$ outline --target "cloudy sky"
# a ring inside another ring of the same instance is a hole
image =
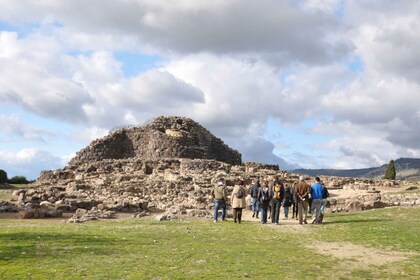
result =
[[[276,163],[286,170],[298,166],[306,168],[358,168],[378,166],[400,157],[420,157],[420,0],[365,0],[355,1],[333,0],[260,0],[256,1],[222,0],[203,1],[191,0],[0,0],[0,167],[10,176],[22,175],[30,179],[37,178],[41,170],[63,168],[75,153],[116,126],[139,125],[160,115],[180,115],[196,120],[229,145],[242,153],[244,161]]]

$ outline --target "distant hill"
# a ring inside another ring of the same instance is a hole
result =
[[[360,169],[342,169],[344,170],[336,169],[296,169],[291,172],[301,174],[306,174],[312,176],[316,176],[320,175],[329,176],[352,177],[367,178],[383,178],[388,164],[385,164],[379,167],[376,167]],[[395,161],[395,165],[397,173],[397,178],[402,180],[407,179],[420,179],[420,159],[410,158],[401,158]]]

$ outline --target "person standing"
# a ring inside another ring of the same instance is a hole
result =
[[[255,181],[254,179],[252,182],[252,185],[250,189],[250,194],[252,198],[252,209],[253,213],[252,217],[255,218],[253,217],[259,218],[259,204],[258,193],[260,186],[261,188],[259,180]]]
[[[258,193],[258,197],[260,202],[261,210],[261,220],[262,224],[266,224],[267,222],[267,216],[268,208],[270,203],[271,191],[266,181],[263,181],[260,188]]]
[[[215,187],[213,189],[212,194],[214,198],[214,222],[216,223],[218,220],[218,211],[221,207],[222,211],[222,221],[225,221],[226,214],[226,210],[227,192],[226,187],[222,178],[220,178],[217,183]]]
[[[279,223],[280,211],[281,203],[284,197],[284,187],[282,181],[281,183],[276,175],[274,178],[273,176],[273,181],[270,182],[270,188],[272,193],[271,206],[271,214],[272,224],[274,224],[278,225]]]
[[[294,219],[298,220],[298,208],[296,190],[296,186],[297,182],[294,182],[291,189],[292,191],[292,219]]]
[[[245,193],[246,193],[245,189],[243,185],[243,180],[238,180],[237,184],[234,188],[231,197],[231,203],[233,211],[234,223],[238,222],[240,225],[241,221],[242,213],[242,209],[246,207],[246,201],[245,197],[246,197]]]
[[[323,182],[321,182],[322,186],[323,186],[322,195],[322,201],[320,211],[320,216],[318,222],[321,223],[323,222],[323,219],[325,210],[327,203],[327,198],[329,197],[329,193],[328,190]]]
[[[299,181],[296,185],[296,198],[298,206],[299,225],[304,223],[307,224],[307,219],[308,207],[309,207],[308,203],[309,197],[311,190],[311,186],[305,182],[304,177],[300,175],[299,180]]]
[[[319,177],[315,177],[316,182],[311,185],[311,194],[312,202],[311,209],[312,219],[312,223],[317,224],[319,223],[320,216],[321,212],[320,213],[321,209],[323,194],[323,187],[321,183],[321,181]]]
[[[292,191],[289,185],[287,184],[285,184],[284,193],[284,197],[282,203],[282,205],[284,210],[284,214],[286,221],[288,218],[289,208],[292,204],[293,199],[292,195]]]

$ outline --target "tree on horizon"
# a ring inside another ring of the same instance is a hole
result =
[[[396,176],[396,173],[395,164],[394,160],[390,160],[390,161],[387,168],[385,175],[385,179],[394,180],[395,180]]]
[[[2,169],[0,169],[0,184],[2,184],[6,183],[8,179],[7,172]]]

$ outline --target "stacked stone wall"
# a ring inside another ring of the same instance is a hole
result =
[[[144,126],[118,130],[103,138],[94,141],[87,147],[77,153],[76,157],[70,161],[69,165],[77,165],[83,163],[111,159],[136,158],[152,160],[157,160],[166,158],[212,159],[232,164],[241,164],[241,154],[237,151],[230,148],[220,139],[211,134],[210,132],[199,124],[187,118],[173,117],[159,117],[152,122]]]

